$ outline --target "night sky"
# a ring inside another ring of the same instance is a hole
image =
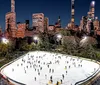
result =
[[[25,20],[29,19],[30,21],[30,26],[32,26],[32,14],[35,13],[44,13],[46,17],[49,17],[49,24],[54,24],[57,20],[59,15],[60,17],[61,15],[62,27],[65,27],[68,23],[69,21],[70,23],[71,12],[70,14],[71,8],[71,0],[15,0],[16,6],[17,22],[25,22]],[[78,26],[79,25],[81,17],[87,15],[88,10],[89,12],[90,2],[93,0],[76,0],[75,3],[75,22]],[[11,9],[10,7],[11,1],[9,0],[0,0],[0,24],[3,29],[5,28],[5,15],[8,11],[9,13]],[[98,16],[100,20],[100,0],[95,0],[96,2],[96,7],[95,5],[96,11],[96,16]]]

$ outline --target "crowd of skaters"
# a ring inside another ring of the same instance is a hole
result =
[[[65,55],[63,56],[64,55],[59,55],[56,53],[57,54],[52,54],[50,55],[46,54],[46,53],[42,55],[38,55],[38,52],[37,55],[31,54],[27,53],[29,54],[25,54],[27,55],[27,59],[24,58],[24,57],[20,60],[22,61],[21,63],[17,63],[17,67],[21,66],[25,68],[23,69],[25,74],[27,74],[28,68],[33,68],[34,71],[36,71],[34,72],[38,74],[38,77],[33,75],[33,81],[37,81],[39,76],[41,76],[39,75],[44,74],[44,76],[43,76],[45,80],[47,80],[49,81],[45,84],[48,85],[59,85],[64,84],[65,78],[66,77],[68,73],[68,69],[72,68],[73,66],[74,68],[77,67],[81,68],[82,66],[82,59],[76,58],[78,59],[71,57],[70,56],[68,61],[68,56],[66,56],[63,62],[66,64],[63,64],[65,73],[60,73],[58,74],[62,76],[59,78],[58,79],[55,84],[55,80],[54,77],[56,72],[57,74],[56,69],[57,68],[52,68],[53,65],[57,65],[59,67],[62,63],[61,61]],[[42,73],[42,69],[43,70],[46,65],[47,70],[45,74],[45,72],[43,73]],[[14,70],[16,69],[12,68],[12,72],[14,72]],[[53,58],[49,60],[49,57],[51,57]],[[76,63],[77,62],[79,63]],[[26,63],[28,64],[25,64]]]

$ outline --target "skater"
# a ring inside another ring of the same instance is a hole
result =
[[[59,85],[59,82],[57,81],[56,85]]]
[[[47,79],[47,75],[45,73],[45,79]]]
[[[25,72],[26,74],[26,69]]]
[[[51,73],[51,69],[49,69],[49,73]]]
[[[67,70],[66,73],[67,75]]]
[[[62,83],[62,78],[61,80],[61,85]]]
[[[46,66],[49,68],[49,65]]]
[[[52,73],[54,73],[54,69],[52,69]]]
[[[52,76],[50,76],[50,80],[52,80]]]
[[[53,80],[50,80],[51,84],[53,83]]]
[[[37,74],[40,75],[40,72]]]
[[[71,67],[70,65],[69,68]]]
[[[36,82],[36,78],[35,76],[35,80]]]
[[[62,74],[62,78],[64,79],[64,74]]]
[[[14,71],[14,69],[11,70]]]

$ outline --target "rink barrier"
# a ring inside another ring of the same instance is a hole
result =
[[[20,85],[27,85],[22,83],[21,83],[14,80],[8,77],[6,78],[9,79],[9,80],[14,82]]]
[[[52,52],[52,51],[41,51],[41,52],[50,52],[50,53],[56,53],[57,55],[60,54],[60,55],[64,55],[65,57],[67,55],[70,57],[72,56],[73,58],[78,58],[83,60],[87,60],[88,61],[94,62],[100,65],[100,63],[99,62],[97,63],[97,61],[91,59],[87,59],[87,58],[82,58],[83,57],[73,56],[73,55],[69,55],[65,53]],[[99,70],[100,70],[100,66],[99,66],[98,70],[92,75],[85,79],[75,83],[75,85],[79,85],[82,84],[90,80],[91,79],[96,75],[99,73]],[[10,62],[6,64],[0,68],[0,73],[2,76],[5,76],[5,74],[1,73],[1,70],[12,63],[20,59],[20,58],[24,57],[24,55],[28,54],[28,53],[33,52],[33,51],[28,52],[23,55],[17,58],[18,58],[13,60]],[[6,81],[8,81],[8,82],[10,85],[16,85],[9,81],[8,79],[10,79],[12,81],[16,83],[19,83],[20,85],[21,83],[18,82],[12,79],[11,79],[10,78],[6,76],[7,78],[6,78]],[[25,85],[25,84],[22,84],[22,85]],[[35,51],[34,52],[35,52]],[[8,79],[7,78],[8,78]]]
[[[23,57],[25,57],[23,56],[27,54],[26,52],[25,54],[21,56],[16,59],[15,59],[8,63],[4,65],[0,68],[0,74],[5,81],[6,82],[10,84],[8,85],[16,85],[14,84],[13,83],[9,81],[9,79],[14,81],[16,83],[13,79],[8,78],[2,71],[2,69],[14,62],[18,60]],[[23,85],[25,85],[24,83]],[[28,53],[29,53],[29,52],[28,51]],[[5,77],[7,78],[4,78]]]
[[[78,85],[83,84],[87,82],[90,82],[88,81],[94,77],[99,74],[100,70],[100,63],[98,61],[97,64],[99,64],[99,67],[95,73],[94,73],[90,76],[85,79],[75,83],[75,85]]]

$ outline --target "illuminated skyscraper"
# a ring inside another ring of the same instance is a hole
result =
[[[74,23],[75,19],[74,18],[75,12],[75,8],[74,4],[75,0],[71,0],[71,23]]]
[[[93,20],[95,16],[95,1],[92,1],[91,4],[91,16]]]
[[[98,18],[99,17],[95,17],[94,23],[94,27],[95,31],[98,30],[100,30],[100,24]]]
[[[5,17],[6,23],[6,27],[5,28],[11,37],[15,37],[16,35],[16,19],[15,6],[15,1],[13,0],[11,0],[11,12],[8,12]]]

